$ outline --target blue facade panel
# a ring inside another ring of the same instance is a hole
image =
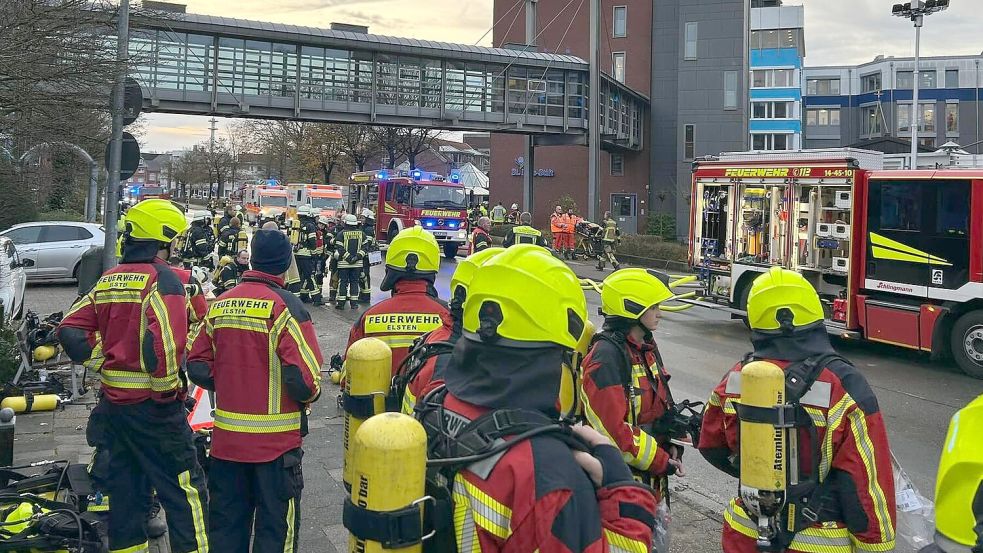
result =
[[[792,99],[799,102],[802,98],[801,88],[755,88],[750,90],[750,96],[751,100]]]
[[[750,68],[765,67],[781,67],[794,68],[798,69],[802,67],[802,60],[797,49],[793,48],[784,48],[780,49],[755,49],[750,51]]]
[[[751,133],[801,133],[801,120],[758,120],[752,119],[749,123],[749,128]]]
[[[803,96],[805,106],[837,106],[859,105],[878,102],[911,102],[913,97],[913,90],[885,90],[878,94],[873,92],[850,96],[845,95],[835,96]],[[919,89],[919,101],[941,101],[948,100],[975,101],[978,94],[983,98],[983,89],[978,90],[971,88],[961,88],[957,89]],[[753,89],[751,99],[755,97]]]

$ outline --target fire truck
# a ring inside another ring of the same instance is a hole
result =
[[[839,149],[776,153],[727,154],[693,163],[689,263],[700,275],[701,298],[693,303],[725,310],[744,319],[752,280],[775,264],[798,272],[816,287],[826,309],[826,328],[834,335],[889,344],[931,354],[933,358],[951,358],[968,374],[983,379],[983,171],[961,170],[879,171],[880,154],[861,150]]]
[[[287,189],[281,186],[261,184],[248,186],[243,192],[243,198],[247,221],[258,226],[270,220],[285,218],[288,205],[288,196]]]
[[[335,217],[345,206],[342,187],[335,185],[301,184],[287,184],[289,207],[288,215],[292,218],[296,215],[296,208],[302,205],[310,205],[315,216]]]
[[[450,180],[438,174],[419,170],[405,171],[368,171],[351,174],[349,190],[349,204],[353,213],[358,213],[365,208],[372,210],[376,217],[376,239],[382,242],[390,242],[403,228],[419,225],[433,234],[442,247],[445,256],[450,259],[455,257],[460,247],[467,243],[467,194],[457,175],[452,175]]]

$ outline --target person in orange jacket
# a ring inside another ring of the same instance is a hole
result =
[[[568,207],[566,214],[566,224],[567,224],[565,237],[566,243],[566,248],[564,252],[564,258],[570,260],[576,259],[576,255],[575,252],[577,247],[575,229],[576,231],[576,225],[580,222],[581,218],[577,216],[573,207]]]
[[[895,492],[888,437],[876,396],[861,372],[833,350],[828,337],[823,306],[813,286],[796,272],[774,267],[754,280],[748,299],[747,311],[754,351],[728,371],[710,396],[705,411],[698,449],[712,465],[732,476],[740,478],[741,370],[748,361],[772,362],[786,373],[786,394],[791,399],[793,385],[804,391],[793,405],[797,414],[792,422],[797,430],[798,452],[788,457],[799,460],[797,484],[787,483],[787,504],[781,511],[776,526],[779,535],[772,541],[776,551],[839,553],[894,551],[896,531]],[[725,510],[722,540],[724,553],[758,553],[759,522],[740,498],[733,498]]]
[[[561,205],[557,205],[554,212],[550,217],[550,231],[553,237],[553,248],[557,254],[562,254],[566,248],[566,234],[568,225],[568,221]]]

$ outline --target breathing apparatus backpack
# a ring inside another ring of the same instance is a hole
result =
[[[824,353],[791,364],[784,369],[785,387],[785,403],[774,407],[760,407],[734,402],[739,421],[771,425],[776,429],[786,429],[795,436],[796,451],[785,451],[784,459],[787,467],[791,463],[796,463],[792,472],[796,473],[795,484],[792,477],[787,476],[785,486],[785,505],[780,511],[775,526],[779,533],[772,543],[775,551],[784,551],[792,541],[797,533],[818,522],[843,521],[843,516],[832,493],[835,477],[827,478],[819,473],[822,445],[819,439],[817,426],[801,401],[813,386],[823,369],[836,360],[850,366],[849,361],[835,353]],[[797,442],[799,431],[804,429],[808,435],[809,469],[803,473],[799,452],[803,446]],[[753,354],[748,353],[742,361],[742,367],[753,360]]]
[[[428,343],[424,340],[429,336],[428,332],[416,339],[398,368],[392,382],[386,405],[387,411],[399,412],[404,404],[404,399],[408,385],[413,381],[430,359],[441,355],[450,354],[454,348],[454,344],[446,341]]]
[[[86,512],[87,505],[93,492],[85,465],[60,461],[43,465],[52,467],[38,475],[25,474],[39,467],[23,466],[0,469],[0,479],[4,486],[0,491],[0,552],[49,551],[67,551],[87,553],[100,553],[104,551],[101,535],[106,529],[96,513]]]

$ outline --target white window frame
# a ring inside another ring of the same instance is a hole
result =
[[[738,71],[724,71],[723,104],[723,109],[728,111],[737,109],[739,101],[738,84],[739,86]],[[729,78],[733,80],[732,86],[728,87],[728,82]],[[732,101],[727,100],[732,94]]]
[[[768,133],[751,133],[751,141],[752,149],[754,149],[754,138],[760,136],[764,138],[765,144],[763,149],[756,151],[788,151],[794,149],[794,133],[779,133],[772,132]],[[774,150],[775,136],[781,136],[785,137],[786,143],[786,148],[782,150]]]
[[[884,121],[882,120],[883,106],[879,107],[879,103],[872,103],[870,104],[864,104],[859,106],[861,119],[860,132],[860,136],[863,138],[882,137],[884,133]],[[865,132],[864,122],[867,118],[864,111],[872,108],[873,112],[873,117],[876,122],[877,129],[875,132],[872,126],[869,130],[873,132]]]
[[[919,105],[917,121],[918,129],[919,134],[933,135],[937,132],[939,123],[938,118],[937,102],[934,100],[927,100],[925,101],[919,100]],[[900,101],[895,104],[898,111],[903,107],[907,107],[909,112],[909,120],[915,120],[915,110],[911,108],[913,102],[909,101]],[[925,107],[930,107],[933,113],[933,128],[929,130],[925,128],[924,121]],[[899,113],[896,111],[895,124],[898,133],[911,133],[910,123],[914,121],[909,121],[909,126],[903,129],[900,124],[900,120]]]
[[[684,60],[697,60],[698,58],[699,30],[697,22],[686,22],[684,26]],[[690,29],[693,29],[693,37],[690,41]],[[692,52],[690,46],[692,43]]]
[[[805,110],[805,116],[806,126],[809,127],[818,128],[839,127],[840,125],[842,115],[840,107],[810,107]],[[827,123],[822,125],[819,121],[819,112],[826,111],[827,113]],[[816,124],[810,125],[808,122],[809,112],[816,112]],[[833,112],[836,112],[837,116],[837,122],[834,126],[831,122]]]
[[[624,176],[624,155],[620,153],[610,153],[610,170],[609,172],[611,176],[616,176],[620,177]],[[615,159],[620,159],[620,171],[615,171]]]
[[[611,63],[611,76],[617,81],[621,83],[625,82],[627,75],[627,56],[625,51],[618,51],[616,52],[612,52]],[[623,70],[622,78],[618,80],[616,69],[617,65],[616,61],[619,56],[622,58]]]
[[[612,7],[612,38],[627,38],[627,17],[628,5],[617,5]],[[617,14],[618,10],[623,10],[625,15],[624,20],[624,28],[622,34],[617,34]]]
[[[759,120],[792,120],[797,119],[794,113],[794,100],[770,100],[753,100],[752,102],[751,111],[752,119]],[[783,118],[774,117],[776,111],[775,106],[777,104],[787,104],[787,117]],[[754,115],[755,104],[761,104],[765,106],[765,117],[758,117]]]
[[[959,100],[947,100],[945,103],[945,109],[943,115],[943,123],[945,127],[946,137],[958,137],[960,133],[960,104]],[[956,118],[956,130],[949,130],[948,125],[948,116],[949,106],[955,106]]]

